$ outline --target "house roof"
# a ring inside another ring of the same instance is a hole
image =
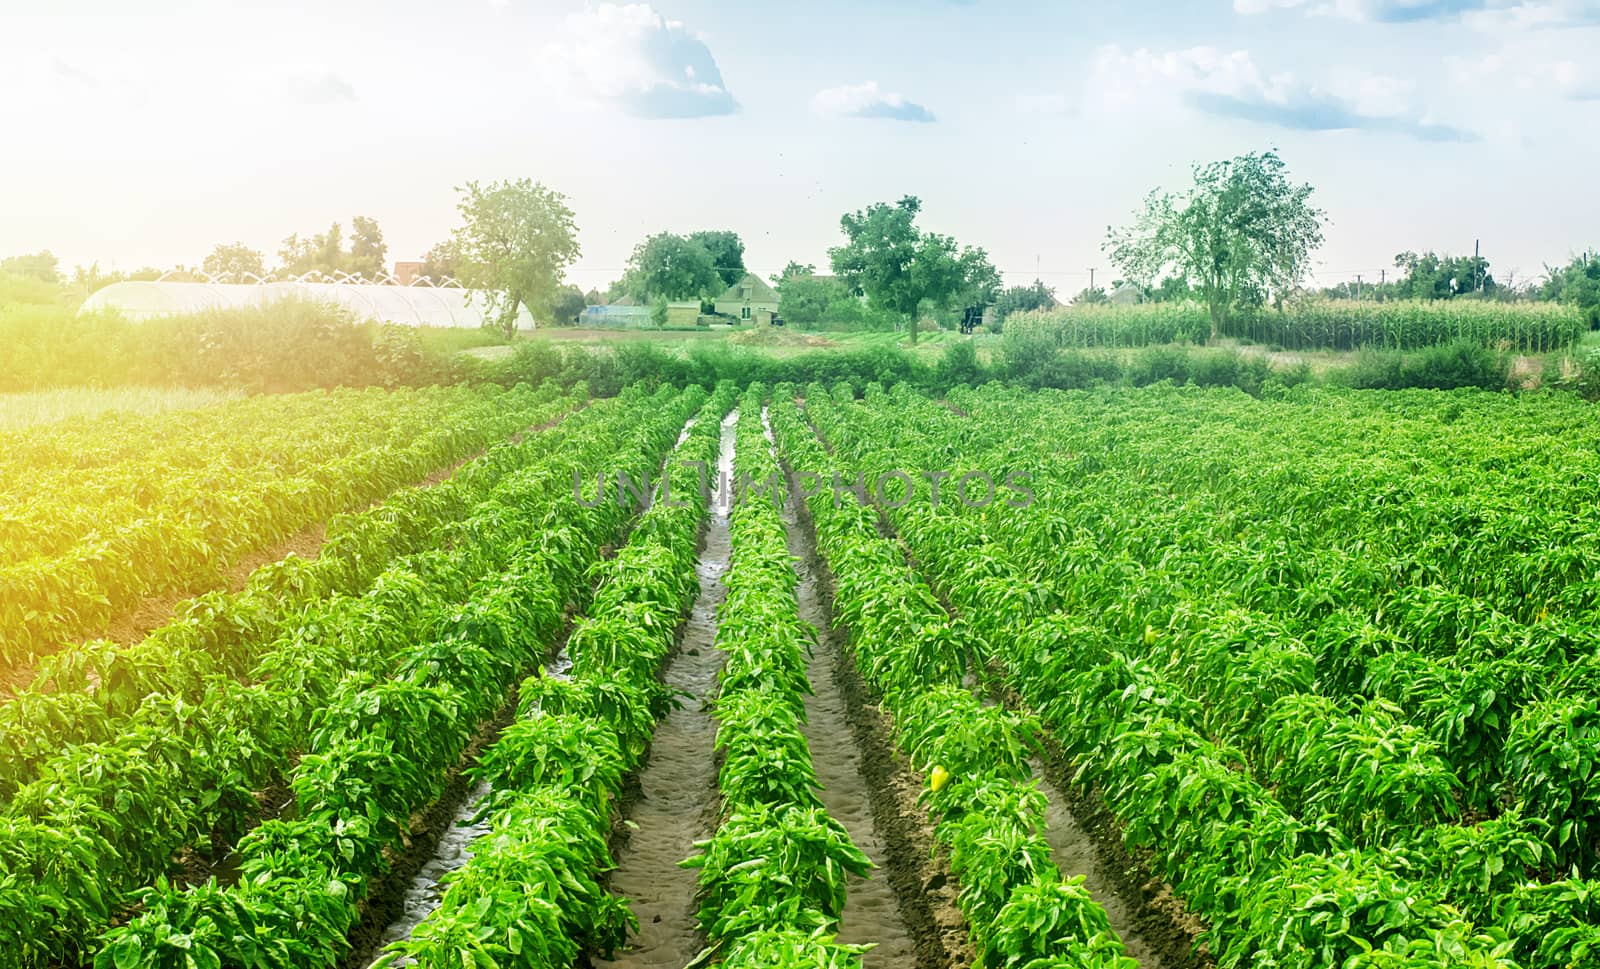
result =
[[[744,299],[739,292],[740,287],[748,287],[750,292],[749,301],[754,302],[778,302],[779,298],[777,292],[767,283],[754,273],[747,272],[743,277],[732,285],[719,297],[717,301],[738,301]]]

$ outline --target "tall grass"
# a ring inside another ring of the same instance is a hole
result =
[[[253,392],[285,392],[344,386],[394,386],[452,382],[462,379],[461,367],[446,355],[429,352],[409,328],[357,322],[339,307],[301,300],[286,300],[268,306],[211,311],[133,323],[113,313],[77,314],[67,306],[32,303],[0,304],[0,393],[68,387],[174,386],[227,388]]]
[[[1494,350],[1543,353],[1570,347],[1586,330],[1584,319],[1573,306],[1550,302],[1506,303],[1461,300],[1369,302],[1314,300],[1288,306],[1281,312],[1270,309],[1234,317],[1220,335],[1296,350],[1417,349],[1465,341]],[[1006,321],[1005,330],[1035,330],[1048,335],[1059,348],[1138,347],[1167,343],[1202,342],[1210,336],[1211,320],[1203,307],[1194,303],[1160,303],[1131,306],[1079,306],[1015,316]]]

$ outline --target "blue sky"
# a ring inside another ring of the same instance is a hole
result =
[[[380,219],[395,258],[417,257],[455,224],[454,187],[466,180],[530,176],[570,196],[585,252],[573,278],[587,288],[616,277],[636,241],[653,231],[732,227],[746,238],[749,264],[767,275],[791,259],[824,263],[842,212],[910,193],[923,198],[926,225],[987,248],[1012,283],[1041,275],[1065,293],[1113,275],[1101,248],[1107,225],[1124,221],[1152,187],[1181,185],[1192,163],[1275,146],[1331,218],[1316,270],[1322,282],[1377,276],[1401,249],[1469,250],[1478,238],[1498,271],[1536,276],[1543,263],[1600,243],[1600,62],[1600,0],[1219,0],[1178,5],[931,0],[784,3],[660,0],[650,5],[511,0],[251,4],[62,2],[47,9],[0,0],[0,193],[0,254],[51,247],[66,261],[124,268],[198,262],[214,242],[240,240],[273,253],[283,237],[362,214]]]

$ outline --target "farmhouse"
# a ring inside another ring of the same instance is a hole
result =
[[[718,314],[735,317],[743,321],[769,322],[778,311],[779,299],[777,292],[756,274],[748,272],[715,301],[715,310]]]

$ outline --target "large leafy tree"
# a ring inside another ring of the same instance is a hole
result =
[[[1136,284],[1147,287],[1164,274],[1181,277],[1191,284],[1211,315],[1213,337],[1226,327],[1233,314],[1282,297],[1299,285],[1309,269],[1311,254],[1322,244],[1324,212],[1311,204],[1312,186],[1293,183],[1275,150],[1194,167],[1192,187],[1182,193],[1152,192],[1130,226],[1109,230],[1105,247],[1114,263]]]
[[[240,241],[233,244],[218,244],[202,262],[202,270],[209,275],[233,274],[236,278],[247,273],[260,277],[265,275],[264,257],[262,253],[247,246]]]
[[[352,231],[351,248],[346,262],[349,272],[361,275],[369,279],[378,279],[387,274],[387,246],[383,239],[381,230],[376,220],[368,217],[357,216],[352,219]]]
[[[519,308],[526,305],[535,319],[550,319],[566,270],[580,255],[574,218],[564,196],[527,178],[482,185],[474,180],[457,190],[463,195],[457,205],[465,221],[452,237],[462,283],[486,295],[497,320],[507,338],[514,336]]]
[[[0,261],[0,273],[31,277],[46,283],[55,283],[60,281],[61,277],[58,258],[47,250],[36,253],[9,257]]]
[[[699,244],[710,254],[714,267],[720,278],[724,290],[741,280],[747,271],[744,259],[745,246],[736,232],[725,230],[706,230],[693,233],[688,237],[689,241]]]
[[[419,275],[427,278],[436,285],[448,279],[455,279],[459,274],[459,259],[454,240],[450,239],[436,244],[426,253]]]
[[[1586,253],[1580,256],[1574,256],[1567,265],[1559,268],[1546,267],[1546,281],[1539,292],[1543,298],[1570,303],[1578,307],[1585,316],[1591,329],[1600,328],[1600,254]]]
[[[1447,299],[1463,293],[1476,292],[1493,292],[1498,286],[1489,271],[1489,262],[1485,257],[1439,255],[1431,251],[1420,253],[1408,251],[1395,256],[1395,264],[1404,274],[1395,287],[1395,295],[1403,298],[1424,299]]]
[[[279,251],[280,271],[292,275],[315,271],[331,276],[340,272],[360,275],[368,279],[379,279],[387,272],[387,249],[377,220],[357,215],[352,221],[350,248],[346,250],[344,229],[341,223],[333,222],[327,231],[303,238],[295,233],[285,239]]]
[[[1007,317],[1016,313],[1034,311],[1049,308],[1057,305],[1054,289],[1037,279],[1029,286],[1016,286],[1008,288],[999,293],[993,305],[996,318],[1002,321]]]
[[[637,246],[629,260],[624,282],[628,294],[641,304],[659,299],[672,300],[704,299],[716,296],[725,288],[713,257],[704,245],[689,238],[665,232],[649,237]]]
[[[917,197],[907,196],[895,203],[879,203],[840,218],[847,244],[828,250],[833,268],[849,287],[864,294],[874,307],[897,314],[909,320],[911,343],[917,343],[916,317],[925,304],[944,309],[968,289],[990,291],[998,288],[998,276],[981,250],[958,251],[954,238],[920,231],[914,223],[922,205]]]

